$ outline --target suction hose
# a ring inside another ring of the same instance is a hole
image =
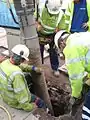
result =
[[[10,113],[8,111],[4,106],[0,105],[0,108],[4,110],[7,114],[8,116],[8,120],[12,120],[11,117]]]

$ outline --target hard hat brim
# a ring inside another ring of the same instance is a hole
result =
[[[21,58],[23,58],[27,61],[28,61],[30,60],[26,57],[21,56],[23,57]]]

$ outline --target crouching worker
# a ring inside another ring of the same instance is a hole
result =
[[[31,111],[36,108],[38,107],[41,108],[45,108],[45,106],[44,101],[32,94],[30,92],[28,88],[27,81],[26,83],[25,77],[20,67],[19,66],[20,64],[26,60],[28,60],[29,53],[29,49],[24,45],[21,44],[17,45],[12,49],[12,51],[13,55],[8,59],[4,60],[0,65],[0,89],[1,95],[4,101],[5,102],[9,105],[14,108],[26,110],[24,111]],[[34,69],[35,71],[35,66]],[[33,67],[32,68],[33,70]]]
[[[79,104],[85,99],[82,99],[88,91],[90,88],[90,78],[89,80],[90,76],[90,32],[83,32],[71,34],[66,32],[67,31],[59,31],[55,36],[55,43],[58,48],[61,52],[63,52],[65,59],[65,63],[68,71],[70,84],[71,84],[71,97],[70,102],[72,106],[75,104]],[[89,73],[88,74],[87,77],[85,77],[85,72]]]

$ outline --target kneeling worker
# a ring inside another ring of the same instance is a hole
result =
[[[5,102],[9,105],[14,108],[21,109],[23,109],[27,111],[31,111],[36,108],[39,107],[39,108],[44,107],[45,107],[45,105],[43,101],[44,100],[42,100],[34,95],[30,93],[29,88],[28,90],[28,85],[27,85],[25,77],[22,71],[19,66],[20,64],[26,60],[28,60],[29,53],[29,49],[24,45],[20,44],[18,45],[16,45],[12,50],[13,55],[8,59],[4,60],[0,65],[0,89],[1,95],[4,101]],[[30,67],[28,64],[28,68],[29,68],[33,70],[35,70],[35,67]],[[23,69],[25,67],[24,65]],[[22,66],[21,67],[22,69]]]

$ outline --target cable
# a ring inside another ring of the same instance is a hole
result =
[[[4,110],[7,114],[8,116],[8,120],[12,120],[11,117],[10,113],[8,111],[4,106],[0,105],[0,108]]]
[[[16,24],[18,24],[20,23],[16,21],[15,17],[11,8],[11,6],[9,9],[13,19]]]

